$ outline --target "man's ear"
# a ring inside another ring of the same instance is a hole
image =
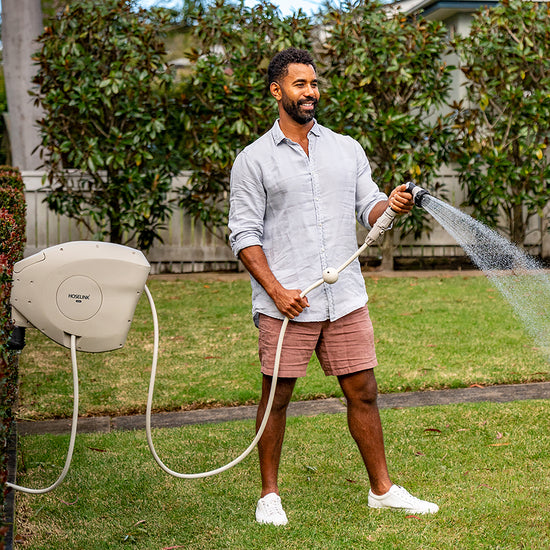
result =
[[[278,101],[281,99],[281,89],[278,83],[273,81],[270,85],[270,91],[273,97]]]

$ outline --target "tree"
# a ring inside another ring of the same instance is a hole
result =
[[[70,4],[53,18],[39,39],[41,48],[35,57],[40,69],[34,81],[37,86],[35,101],[43,107],[45,116],[39,121],[42,139],[43,154],[50,190],[46,200],[51,208],[84,224],[98,238],[124,244],[137,238],[137,247],[148,249],[159,236],[159,231],[171,212],[166,199],[173,175],[179,171],[180,163],[173,146],[173,137],[164,131],[173,116],[179,116],[179,111],[169,93],[174,80],[163,62],[162,31],[166,13],[157,9],[149,11],[137,9],[133,0],[84,0]]]
[[[468,203],[474,207],[474,215],[494,227],[503,219],[509,236],[517,244],[524,245],[528,220],[533,215],[543,216],[543,209],[550,200],[550,164],[547,151],[550,135],[548,123],[550,117],[550,8],[546,3],[526,2],[518,0],[503,0],[497,7],[484,10],[476,15],[472,23],[470,35],[456,40],[456,47],[461,59],[462,70],[466,76],[467,102],[455,105],[460,145],[458,157],[461,184],[467,189]]]
[[[452,67],[446,65],[441,55],[448,49],[446,28],[439,22],[432,22],[419,18],[406,18],[397,13],[389,12],[377,1],[364,0],[343,2],[337,8],[329,4],[323,22],[329,33],[325,42],[325,70],[323,76],[327,80],[322,118],[334,129],[354,137],[364,148],[374,168],[376,182],[387,193],[400,184],[412,179],[427,189],[434,190],[438,184],[434,181],[440,165],[446,159],[451,130],[447,119],[437,115],[437,111],[443,106],[450,88]],[[414,209],[412,214],[401,221],[404,232],[413,231],[417,237],[430,226],[422,210]],[[393,239],[385,238],[383,245],[382,268],[393,268]]]
[[[36,69],[33,65],[32,58],[33,53],[38,49],[37,38],[43,30],[41,4],[40,0],[2,0],[2,29],[3,63],[7,100],[9,127],[9,135],[11,147],[11,164],[18,167],[22,170],[33,170],[38,168],[40,161],[38,154],[33,152],[40,142],[40,137],[36,128],[36,122],[42,115],[40,109],[33,105],[29,92]]]
[[[265,1],[251,8],[242,4],[233,4],[223,0],[217,0],[198,11],[194,28],[195,47],[188,55],[194,66],[192,73],[184,78],[181,87],[184,113],[180,149],[189,152],[188,161],[192,173],[189,186],[182,190],[181,205],[213,230],[225,227],[227,222],[229,178],[232,165],[238,152],[269,129],[277,115],[276,106],[268,91],[266,77],[268,62],[276,52],[290,46],[310,48],[310,19],[301,10],[291,17],[281,17],[276,7]]]

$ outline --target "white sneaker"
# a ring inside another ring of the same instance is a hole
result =
[[[400,509],[413,514],[430,514],[437,513],[439,509],[438,505],[417,498],[411,495],[407,490],[400,486],[394,484],[386,494],[382,495],[376,495],[369,491],[368,500],[368,506],[372,508],[385,508]]]
[[[259,499],[256,509],[256,522],[264,524],[270,524],[278,526],[285,525],[288,523],[287,517],[282,507],[280,496],[275,493],[270,493],[264,497]]]

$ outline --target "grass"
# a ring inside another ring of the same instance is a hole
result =
[[[143,431],[79,435],[70,474],[56,491],[41,496],[17,495],[17,548],[37,550],[107,549],[129,547],[140,549],[321,549],[376,548],[547,549],[550,545],[550,479],[546,474],[550,452],[550,421],[545,400],[502,404],[470,404],[381,411],[391,476],[419,496],[437,501],[442,510],[435,516],[417,517],[395,512],[369,510],[366,504],[368,479],[347,429],[344,414],[289,419],[281,470],[281,491],[290,522],[284,529],[256,525],[253,514],[260,489],[256,453],[228,472],[202,480],[180,480],[166,475],[151,458]],[[381,392],[387,392],[550,380],[549,365],[511,313],[511,308],[483,277],[455,277],[449,278],[367,279],[379,364],[376,370]],[[161,345],[155,400],[157,411],[256,403],[260,390],[257,333],[250,319],[250,290],[248,281],[207,282],[150,280],[150,284],[159,314]],[[140,301],[125,348],[114,353],[79,354],[81,415],[138,413],[145,410],[152,349],[152,324],[146,300]],[[28,344],[20,360],[22,420],[70,416],[72,404],[71,364],[68,352],[35,331],[28,331]],[[219,466],[242,452],[253,436],[252,420],[218,425],[199,425],[153,431],[157,451],[168,467],[178,471],[200,471]],[[48,486],[62,469],[69,436],[40,435],[20,438],[18,483],[34,487]],[[324,376],[314,358],[308,376],[297,384],[295,400],[341,395],[336,380]]]
[[[344,414],[289,418],[280,476],[282,497],[290,522],[283,528],[255,524],[253,513],[260,486],[256,453],[235,468],[216,477],[191,481],[172,478],[160,470],[149,454],[143,431],[78,435],[73,465],[64,483],[55,492],[40,496],[18,495],[17,548],[37,550],[111,549],[128,548],[154,550],[184,548],[189,550],[236,549],[398,549],[547,549],[550,545],[550,479],[547,474],[550,451],[550,420],[545,400],[502,404],[470,404],[381,411],[392,478],[418,495],[435,500],[442,508],[436,516],[417,517],[398,512],[371,510],[366,506],[368,481],[358,453],[348,433]],[[157,450],[168,466],[180,471],[197,471],[222,464],[240,453],[253,434],[253,421],[205,425],[153,431]],[[21,438],[19,483],[35,486],[49,485],[62,467],[69,436],[43,435]]]
[[[389,392],[464,387],[474,384],[485,385],[550,380],[548,363],[530,339],[506,302],[484,277],[455,276],[422,278],[368,278],[369,306],[374,325],[379,365],[376,370],[380,392]],[[173,410],[257,403],[260,391],[259,362],[257,356],[257,333],[250,316],[250,285],[246,279],[231,282],[165,281],[156,279],[149,282],[159,316],[161,334],[160,353],[154,400],[154,410]],[[141,413],[145,410],[152,352],[152,324],[147,300],[141,298],[125,347],[117,352],[78,355],[80,386],[80,415],[108,415]],[[28,330],[28,343],[20,358],[20,419],[31,420],[72,416],[72,378],[69,352],[34,330]],[[298,382],[293,399],[310,399],[342,395],[333,377],[325,377],[314,357],[306,378]]]

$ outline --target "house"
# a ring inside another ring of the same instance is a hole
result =
[[[442,21],[449,26],[470,21],[472,17],[472,13],[484,7],[490,7],[495,6],[499,3],[498,0],[481,1],[468,1],[456,0],[452,1],[426,0],[402,0],[389,4],[389,7],[399,11],[406,15],[410,15],[414,13],[421,13],[426,19]]]

